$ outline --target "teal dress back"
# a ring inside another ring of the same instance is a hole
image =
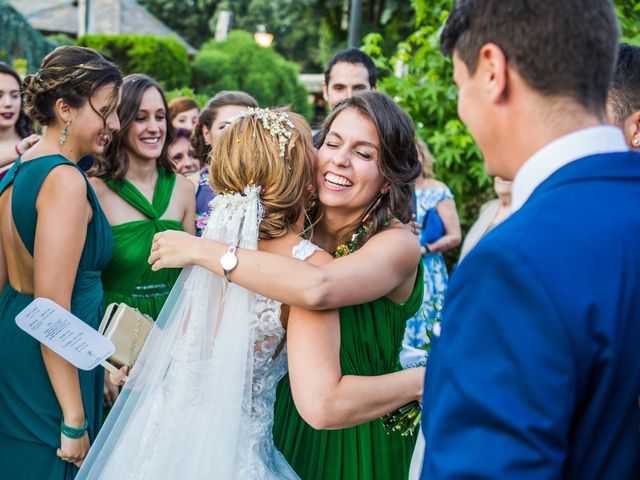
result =
[[[33,300],[33,296],[21,293],[8,283],[0,295],[0,408],[0,477],[10,479],[66,480],[75,478],[77,467],[56,457],[56,451],[60,446],[60,427],[62,412],[49,379],[42,357],[40,343],[19,329],[15,322],[15,316]],[[87,196],[93,210],[92,220],[88,223],[86,239],[76,276],[71,299],[71,312],[97,330],[101,318],[103,292],[101,280],[101,271],[110,259],[113,243],[111,229],[92,188],[87,181]],[[11,212],[18,235],[29,253],[33,256],[37,221],[36,200],[43,182],[54,168],[61,165],[77,166],[60,155],[48,155],[22,163],[18,160],[0,182],[0,195],[12,184]],[[90,440],[94,439],[101,424],[102,398],[104,377],[102,367],[89,372],[79,370],[80,385]]]

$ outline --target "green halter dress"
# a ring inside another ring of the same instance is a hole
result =
[[[315,430],[302,419],[294,405],[289,379],[288,375],[279,383],[273,432],[275,444],[302,480],[360,480],[399,480],[407,478],[416,437],[401,435],[397,433],[387,433],[379,419],[357,426],[341,430],[321,431]],[[422,263],[420,263],[414,289],[408,301],[402,304],[396,304],[384,297],[364,304],[343,307],[339,309],[341,337],[340,360],[343,375],[375,376],[401,370],[398,359],[407,322],[421,306],[423,294],[423,280]]]
[[[168,207],[176,180],[176,175],[159,168],[152,204],[129,180],[115,181],[107,179],[105,183],[120,197],[148,218],[112,226],[115,244],[112,258],[104,270],[102,278],[105,291],[105,304],[123,302],[156,320],[181,270],[179,269],[164,269],[154,272],[148,262],[153,238],[156,233],[168,230],[183,230],[183,224],[176,220],[160,218]]]
[[[56,449],[60,447],[60,428],[62,414],[43,361],[40,343],[18,328],[15,322],[15,316],[33,300],[33,296],[19,292],[8,282],[0,295],[0,408],[0,478],[8,479],[69,480],[74,478],[78,469],[70,463],[60,460],[56,455]],[[71,298],[71,312],[97,330],[102,313],[103,292],[100,276],[111,255],[113,240],[109,225],[92,188],[87,181],[87,196],[93,211],[93,216],[87,227],[86,239],[76,275]],[[19,238],[33,257],[37,222],[36,201],[40,188],[48,174],[59,165],[77,166],[60,155],[48,155],[22,163],[16,162],[0,183],[0,195],[12,184],[11,212]],[[90,371],[78,371],[83,404],[90,440],[94,439],[101,424],[103,383],[104,379],[102,367]]]

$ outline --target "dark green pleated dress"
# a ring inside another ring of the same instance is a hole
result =
[[[407,478],[416,437],[387,433],[379,419],[358,426],[340,430],[324,431],[313,430],[299,415],[292,398],[289,377],[285,376],[279,384],[273,432],[275,444],[303,480],[403,480]],[[340,360],[343,375],[371,376],[389,373],[400,370],[398,358],[407,322],[421,306],[423,294],[423,267],[420,263],[413,292],[409,300],[400,306],[384,297],[364,304],[339,308],[341,337]]]
[[[75,477],[78,468],[56,457],[56,450],[60,445],[60,427],[62,413],[44,365],[39,342],[20,330],[15,323],[15,316],[33,300],[33,296],[20,293],[8,283],[0,295],[0,402],[0,479],[69,480]],[[87,195],[93,210],[93,216],[87,227],[87,234],[71,297],[71,312],[96,329],[101,318],[103,292],[100,273],[111,256],[113,241],[111,230],[92,188],[87,181]],[[0,183],[0,195],[12,184],[11,212],[19,237],[33,257],[37,215],[35,204],[41,185],[49,173],[58,165],[76,165],[59,155],[50,155],[24,162],[16,162]],[[102,397],[104,379],[102,367],[90,371],[79,371],[80,384],[90,440],[94,439],[101,423]]]
[[[105,180],[106,185],[125,201],[148,218],[112,226],[115,243],[112,259],[103,271],[103,278],[105,293],[105,304],[122,302],[148,315],[155,320],[160,312],[172,288],[180,273],[181,269],[164,269],[154,272],[148,262],[154,235],[165,230],[184,230],[182,223],[176,220],[160,218],[169,206],[176,180],[176,174],[167,172],[158,168],[158,177],[154,191],[152,203],[128,180],[119,181]]]

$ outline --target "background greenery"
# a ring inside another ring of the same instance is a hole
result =
[[[243,89],[255,96],[262,105],[290,104],[301,113],[309,115],[306,92],[296,79],[299,71],[322,71],[330,54],[346,46],[349,0],[138,0],[149,10],[199,50],[194,59],[188,58],[185,48],[175,40],[167,37],[97,35],[81,38],[78,43],[100,49],[115,59],[124,73],[141,72],[155,77],[167,90],[168,98],[187,94],[203,105],[210,95],[221,89]],[[469,133],[456,115],[457,92],[452,80],[452,63],[439,52],[439,32],[454,0],[363,0],[363,17],[364,49],[374,57],[381,74],[380,88],[392,96],[413,118],[419,135],[426,141],[436,157],[435,172],[453,191],[465,232],[476,216],[480,205],[492,196],[491,181],[484,172],[482,156]],[[57,45],[75,43],[64,35],[44,37],[29,27],[25,20],[4,2],[0,0],[0,58],[12,62],[23,69],[35,70],[45,54]],[[624,40],[640,46],[640,1],[614,0]],[[223,43],[212,40],[217,15],[222,10],[233,10],[233,28],[246,30],[233,32]],[[263,49],[255,45],[251,35],[261,23],[275,36],[273,47]]]
[[[348,8],[349,0],[140,0],[138,1],[198,49],[213,36],[218,13],[222,10],[234,11],[233,28],[255,32],[258,25],[265,25],[268,31],[275,35],[274,48],[287,59],[298,63],[304,72],[321,70],[332,53],[347,46]],[[413,25],[411,4],[406,0],[362,0],[362,33],[378,32],[383,34],[385,53],[391,53],[399,41],[411,32]]]
[[[50,42],[39,32],[31,27],[25,19],[10,5],[0,0],[0,60],[12,64],[20,74],[25,75],[37,70],[43,57],[56,46]]]
[[[78,45],[90,47],[102,52],[112,58],[119,67],[124,75],[135,73],[144,73],[156,79],[165,88],[169,89],[178,88],[189,85],[191,80],[191,69],[186,47],[171,37],[160,37],[148,35],[87,35],[78,39]]]
[[[223,90],[242,90],[254,96],[261,106],[290,104],[297,112],[309,117],[311,110],[306,89],[298,82],[299,68],[295,63],[286,60],[273,49],[258,46],[249,32],[234,31],[223,41],[219,42],[212,40],[204,44],[193,61],[193,87],[200,93],[212,96],[217,92]]]
[[[491,179],[485,174],[482,156],[470,134],[457,115],[457,90],[452,81],[452,62],[440,53],[439,38],[440,30],[448,15],[452,0],[411,0],[415,20],[414,31],[401,41],[392,55],[385,54],[384,40],[380,34],[371,34],[365,37],[363,49],[373,56],[383,76],[379,87],[391,96],[407,111],[414,121],[419,135],[426,141],[436,158],[435,169],[436,176],[450,187],[454,193],[459,214],[465,232],[474,220],[482,203],[493,196]],[[615,4],[620,21],[624,41],[640,45],[640,2],[630,2],[626,0],[615,0]],[[404,73],[399,78],[393,74],[397,67]]]

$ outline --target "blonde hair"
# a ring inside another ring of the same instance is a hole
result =
[[[433,167],[435,163],[435,159],[428,146],[425,141],[418,137],[416,137],[415,143],[418,154],[418,158],[420,163],[422,167],[422,178],[427,179],[431,179],[435,178],[433,170]]]
[[[248,114],[234,121],[223,133],[212,149],[210,165],[210,181],[214,189],[221,193],[231,193],[242,192],[247,184],[259,185],[262,189],[260,195],[264,210],[264,217],[260,225],[259,239],[270,239],[284,236],[290,226],[300,217],[305,202],[311,191],[313,179],[313,147],[310,127],[302,116],[284,109],[279,109],[275,111],[285,112],[294,126],[283,157],[278,142],[263,125],[262,121],[253,114]]]

